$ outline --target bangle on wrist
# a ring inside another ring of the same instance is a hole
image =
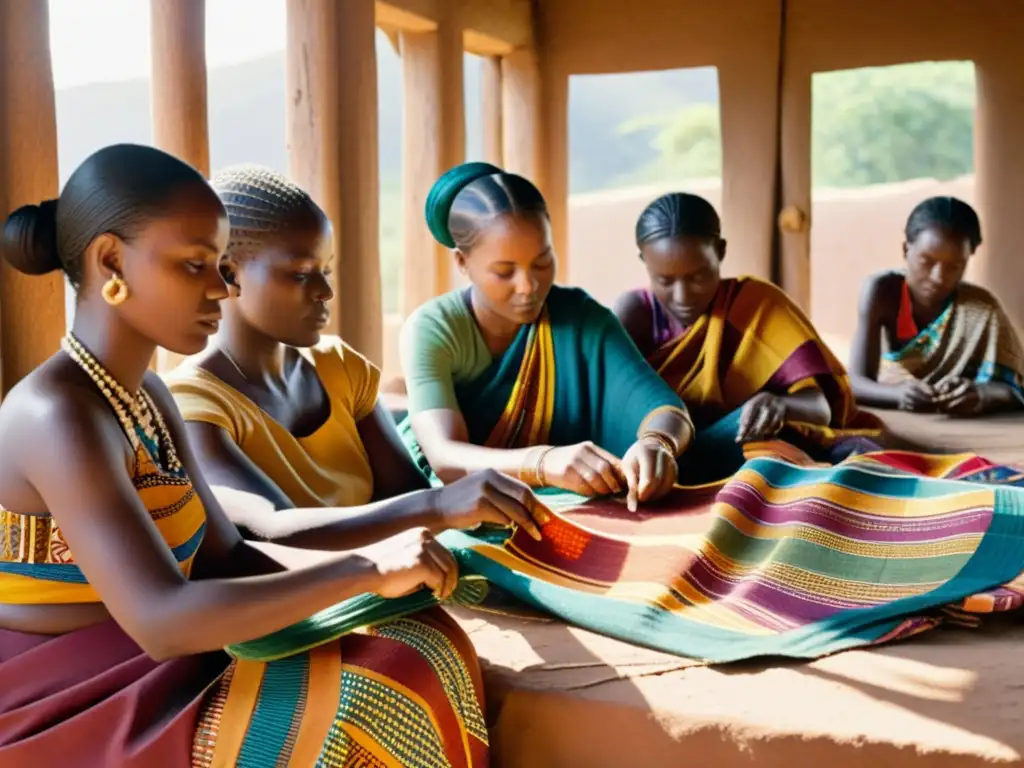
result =
[[[694,429],[691,417],[685,409],[670,405],[663,405],[651,411],[643,420],[637,432],[637,441],[647,438],[657,439],[675,457],[680,456],[692,440],[694,433]],[[662,431],[651,429],[649,426],[655,417],[669,414],[677,416],[683,423],[678,435],[670,435]]]
[[[537,446],[526,454],[523,467],[520,471],[520,478],[529,485],[533,487],[544,487],[547,485],[543,465],[543,461],[546,456],[553,448],[552,446]]]
[[[536,467],[537,487],[542,488],[547,486],[547,481],[543,464],[545,458],[553,448],[552,446],[544,446],[538,453],[536,460]]]
[[[655,432],[647,432],[639,436],[639,441],[652,441],[658,444],[660,448],[674,458],[678,458],[679,452],[677,447],[666,435]]]

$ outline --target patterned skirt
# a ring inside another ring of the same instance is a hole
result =
[[[71,765],[81,768],[247,768],[330,768],[363,766],[486,766],[488,751],[479,663],[467,637],[448,615],[436,609],[355,634],[300,655],[272,662],[233,661],[220,652],[162,662],[152,661],[113,621],[54,638],[0,630],[0,765],[44,768]]]

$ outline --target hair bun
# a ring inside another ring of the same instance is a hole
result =
[[[38,205],[25,205],[11,213],[7,218],[4,225],[0,247],[3,257],[12,267],[23,273],[31,275],[42,275],[62,268],[57,246],[57,234],[56,217],[58,200],[45,200]]]
[[[468,162],[454,167],[447,171],[434,183],[427,196],[425,207],[425,215],[428,226],[435,240],[449,248],[456,248],[455,241],[451,234],[448,221],[452,206],[457,195],[468,185],[481,178],[503,173],[502,169],[486,162]]]

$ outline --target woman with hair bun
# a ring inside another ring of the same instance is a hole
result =
[[[348,598],[398,598],[431,589],[442,600],[452,593],[458,578],[454,559],[423,526],[349,548],[330,524],[311,515],[281,543],[248,543],[230,523],[204,477],[170,393],[148,366],[158,345],[180,354],[200,353],[218,328],[227,291],[219,263],[229,240],[229,219],[218,196],[196,170],[158,149],[119,144],[94,153],[72,174],[59,199],[21,208],[8,217],[3,227],[2,253],[12,266],[31,275],[62,268],[77,290],[76,318],[59,351],[11,390],[0,406],[0,765],[79,768],[215,766],[486,765],[488,751],[479,666],[466,636],[449,622],[420,614],[322,641],[302,627],[330,628],[330,609]],[[471,477],[456,494],[488,516],[496,498]],[[533,503],[522,485],[498,499],[510,509]]]
[[[709,440],[720,449],[727,442],[761,441],[781,437],[819,458],[836,460],[853,451],[876,446],[868,440],[881,436],[880,423],[857,410],[846,372],[803,313],[782,290],[771,283],[749,276],[723,280],[720,269],[727,253],[718,214],[708,201],[690,193],[669,193],[653,201],[640,215],[636,227],[636,244],[650,278],[650,288],[628,292],[615,301],[614,311],[650,363],[675,390],[692,411],[699,435],[696,453],[722,463],[722,451],[700,451]],[[736,467],[723,464],[711,473],[722,477]]]
[[[425,459],[440,480],[449,482],[473,470],[489,467],[523,480],[535,488],[554,487],[592,496],[625,493],[629,509],[667,494],[676,480],[676,460],[687,450],[693,435],[690,419],[678,397],[652,372],[611,313],[581,290],[554,285],[556,264],[546,203],[532,182],[485,163],[467,163],[449,170],[433,185],[426,203],[427,224],[437,241],[453,250],[457,265],[472,286],[443,295],[415,310],[401,330],[400,351],[408,391],[411,428]]]
[[[955,197],[932,197],[916,206],[907,220],[903,248],[906,269],[875,274],[866,281],[861,296],[859,320],[851,351],[850,368],[857,399],[868,405],[914,411],[938,411],[958,417],[1024,409],[1024,353],[1015,330],[991,292],[963,280],[969,260],[982,241],[980,220],[971,206]]]

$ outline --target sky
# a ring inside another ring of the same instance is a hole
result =
[[[149,77],[150,55],[150,0],[49,0],[51,54],[56,89],[61,89],[89,83],[131,80]],[[206,0],[208,68],[213,69],[260,57],[272,52],[283,50],[285,45],[285,0]]]

